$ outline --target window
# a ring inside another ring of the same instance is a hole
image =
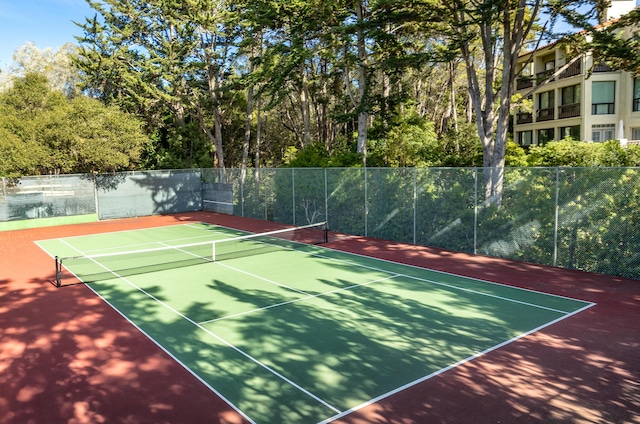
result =
[[[560,130],[560,138],[563,139],[568,137],[574,140],[581,140],[581,129],[579,125],[577,126],[573,126],[561,127]]]
[[[537,115],[538,121],[544,121],[554,119],[554,90],[545,92],[538,94],[538,111]]]
[[[632,110],[635,111],[640,111],[640,77],[638,77],[634,79],[634,86],[633,105]]]
[[[530,146],[532,143],[532,131],[523,131],[518,133],[518,141],[521,146]]]
[[[539,94],[539,107],[540,109],[547,108],[552,108],[554,105],[554,90],[545,92]]]
[[[615,124],[604,124],[600,125],[592,125],[592,141],[597,142],[602,142],[615,139]]]
[[[545,71],[555,70],[555,59],[547,59],[544,63],[544,67]]]
[[[567,105],[581,102],[580,101],[580,93],[581,85],[574,85],[562,88],[562,94],[561,105]]]
[[[543,145],[549,142],[549,141],[553,141],[555,137],[555,132],[553,128],[549,129],[542,129],[538,130],[538,143],[539,145]]]
[[[574,85],[572,86],[564,87],[561,91],[561,105],[559,106],[558,117],[559,119],[572,117],[576,117],[580,116],[580,101],[581,85]]]
[[[615,81],[594,81],[592,84],[592,115],[609,114],[615,114]]]
[[[632,140],[640,140],[640,128],[632,128]]]
[[[541,84],[547,80],[552,81],[554,80],[549,78],[554,74],[555,70],[555,55],[553,52],[552,54],[545,56],[541,61],[542,66],[544,70],[536,74],[536,78],[537,84]]]

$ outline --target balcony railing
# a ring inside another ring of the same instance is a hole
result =
[[[532,123],[533,121],[533,117],[531,113],[517,113],[516,118],[516,123],[519,124],[525,124]]]
[[[553,107],[549,108],[537,109],[537,122],[552,120],[554,119],[554,108]]]
[[[614,69],[609,66],[605,64],[598,64],[593,66],[592,72],[597,73],[606,72],[610,72],[615,71]]]
[[[582,61],[578,60],[562,72],[560,74],[558,79],[562,79],[578,75],[580,75],[582,71],[581,68],[581,62]]]
[[[593,103],[592,106],[592,115],[613,114],[615,113],[615,103]]]
[[[553,69],[546,70],[544,71],[536,74],[536,84],[540,84],[544,82],[556,72],[555,68]],[[554,82],[554,79],[549,80]]]
[[[529,76],[521,76],[523,77],[518,77],[516,80],[516,89],[519,90],[533,87],[533,77]]]
[[[637,98],[633,100],[633,111],[635,112],[640,111],[640,98]]]
[[[573,103],[572,104],[560,105],[558,108],[558,119],[568,118],[573,117],[579,117],[580,113],[581,103]]]

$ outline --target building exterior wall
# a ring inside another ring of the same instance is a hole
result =
[[[519,57],[518,65],[523,71],[516,81],[516,92],[526,98],[530,95],[532,107],[521,106],[514,112],[514,141],[524,146],[543,144],[549,141],[549,134],[553,136],[552,140],[560,140],[569,135],[574,139],[586,141],[603,141],[614,139],[623,142],[640,143],[640,81],[636,82],[639,87],[634,87],[634,76],[628,72],[615,70],[594,64],[590,54],[582,56],[566,69],[558,73],[562,67],[572,61],[565,48],[561,43],[554,43]],[[610,93],[610,87],[613,97],[598,97],[598,93]],[[626,6],[626,1],[620,1],[625,4],[613,6]],[[555,78],[548,80],[555,73]],[[577,99],[575,92],[580,93]]]

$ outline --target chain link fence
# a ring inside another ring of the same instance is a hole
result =
[[[480,168],[262,168],[258,169],[211,169],[133,172],[94,176],[70,175],[0,179],[0,222],[59,216],[94,214],[103,219],[206,210],[296,225],[327,221],[332,231],[505,258],[534,263],[640,279],[640,168],[505,168],[502,194],[498,202],[487,202],[484,193],[485,171]]]
[[[24,177],[19,179],[0,178],[0,222],[53,217],[96,214],[96,201],[93,180],[85,175],[55,175],[51,176]]]
[[[640,168],[505,168],[503,191],[499,202],[487,202],[484,194],[485,170],[480,168],[285,168],[281,169],[249,169],[245,174],[240,170],[212,170],[208,175],[229,185],[235,215],[298,225],[326,220],[331,230],[339,233],[367,236],[470,253],[480,254],[572,269],[640,279]]]

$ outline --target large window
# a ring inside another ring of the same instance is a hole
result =
[[[640,77],[638,77],[634,79],[634,86],[633,105],[633,111],[640,111]]]
[[[559,107],[558,119],[580,116],[580,101],[581,85],[574,85],[572,86],[564,87],[561,91],[561,104]]]
[[[632,128],[632,140],[640,140],[640,128]]]
[[[560,138],[563,139],[568,137],[572,139],[577,141],[581,140],[581,128],[578,124],[578,126],[573,126],[561,127],[560,130]]]
[[[549,142],[554,140],[555,134],[554,135],[555,132],[553,128],[549,128],[551,129],[542,129],[538,130],[538,143],[539,145],[543,145]]]
[[[522,131],[518,133],[518,141],[521,146],[530,146],[532,143],[532,131]]]
[[[592,141],[597,142],[602,142],[615,139],[615,124],[603,124],[599,125],[592,125]]]
[[[537,121],[544,121],[554,119],[554,90],[545,92],[538,94],[538,104]]]
[[[615,114],[615,81],[594,81],[592,84],[592,115],[609,114]]]
[[[581,86],[579,85],[575,85],[562,88],[562,105],[566,105],[574,103],[580,103],[580,91]]]

